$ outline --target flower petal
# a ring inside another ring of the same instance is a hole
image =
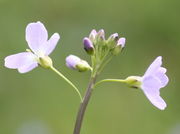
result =
[[[162,67],[160,67],[156,73],[157,74],[155,74],[158,79],[160,80],[161,84],[161,88],[166,86],[169,80],[166,74],[164,73],[166,73],[166,69]]]
[[[146,71],[144,76],[151,75],[156,72],[158,68],[162,65],[162,57],[160,56],[158,56],[152,63],[148,68],[147,71]]]
[[[164,110],[166,107],[167,106],[165,101],[162,99],[160,95],[154,92],[152,92],[152,89],[151,89],[146,88],[145,90],[144,88],[144,93],[151,103],[159,109],[162,110]],[[160,90],[158,89],[153,89],[154,90]]]
[[[19,69],[17,70],[21,73],[25,73],[30,71],[36,67],[38,66],[38,64],[36,60],[35,61],[36,56],[33,53],[29,52],[23,52],[21,53],[20,53],[8,56],[5,59],[5,67],[12,69]]]
[[[18,68],[18,71],[21,73],[26,73],[32,70],[38,66],[38,64],[34,62],[32,63],[28,63]]]
[[[44,48],[41,49],[44,49],[45,53],[46,57],[47,56],[54,50],[56,46],[58,41],[59,41],[60,37],[58,33],[54,33],[48,41],[46,45],[42,47]]]
[[[39,53],[39,50],[40,52],[42,47],[44,44],[45,46],[48,38],[48,34],[46,29],[42,23],[41,22],[37,22],[35,23],[31,23],[27,25],[26,30],[26,40],[31,50],[35,53]]]
[[[159,91],[161,87],[161,81],[155,77],[151,76],[150,76],[143,78],[142,85],[142,87],[141,87],[144,93],[151,103],[158,108],[162,110],[164,110],[166,106],[166,104],[162,98],[160,96],[160,91]]]
[[[154,92],[158,93],[156,92],[158,91],[159,93],[159,90],[154,90],[156,89],[160,89],[161,87],[161,81],[157,78],[153,76],[146,76],[148,77],[143,77],[142,84],[142,89],[147,89],[145,88],[152,89],[151,91]]]

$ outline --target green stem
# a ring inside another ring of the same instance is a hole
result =
[[[104,68],[111,60],[113,56],[111,55],[104,63],[104,59],[103,59],[100,67],[98,73],[100,73]]]
[[[95,81],[96,81],[96,78],[97,76],[93,77],[91,77],[90,81],[87,88],[83,101],[84,102],[81,102],[78,113],[76,119],[76,121],[73,134],[80,134],[80,132],[84,116],[87,106],[91,97]]]
[[[105,79],[103,80],[102,80],[96,83],[94,86],[95,87],[100,84],[104,82],[117,82],[126,83],[126,80],[120,79]]]
[[[57,74],[62,78],[69,84],[73,87],[78,94],[82,103],[83,100],[81,94],[76,86],[68,79],[61,73],[55,68],[54,68],[52,65],[50,69]]]

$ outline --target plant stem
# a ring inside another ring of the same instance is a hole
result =
[[[82,103],[83,100],[81,94],[76,86],[68,79],[61,73],[55,68],[54,68],[52,65],[50,69],[61,77],[69,84],[73,87],[78,94]]]
[[[96,83],[94,86],[95,87],[100,84],[104,82],[117,82],[126,83],[128,81],[121,79],[105,79],[103,80],[102,80]]]
[[[86,108],[90,99],[94,85],[96,80],[96,76],[94,77],[92,77],[89,82],[85,95],[83,99],[83,102],[81,102],[77,116],[75,125],[73,134],[80,134],[80,132],[81,128],[84,115],[84,114],[86,110]]]

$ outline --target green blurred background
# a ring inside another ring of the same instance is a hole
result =
[[[99,78],[125,78],[130,75],[142,75],[151,62],[159,55],[163,56],[163,64],[168,70],[167,74],[170,79],[168,86],[161,90],[161,94],[169,106],[165,111],[161,111],[152,106],[141,91],[128,88],[125,85],[116,83],[106,83],[101,85],[95,89],[87,110],[83,124],[82,134],[180,134],[180,87],[179,83],[180,75],[180,64],[179,60],[180,54],[180,15],[179,0],[150,0],[152,1],[141,0],[65,0],[0,0],[0,59],[1,63],[0,72],[0,134],[72,134],[76,116],[79,105],[79,99],[77,95],[67,83],[52,72],[39,67],[28,73],[24,74],[20,74],[15,70],[10,70],[4,67],[4,57],[8,55],[24,51],[28,47],[25,38],[25,29],[27,24],[31,22],[40,21],[44,23],[49,32],[49,36],[56,32],[61,35],[61,39],[51,56],[56,67],[79,87],[83,94],[89,79],[90,72],[80,73],[68,69],[65,65],[65,57],[70,54],[75,54],[90,62],[90,57],[83,51],[82,42],[83,37],[87,36],[92,29],[105,29],[107,36],[116,32],[127,38],[126,46],[122,54],[114,58],[107,66]]]

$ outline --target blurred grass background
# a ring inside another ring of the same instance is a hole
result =
[[[77,95],[69,85],[52,72],[39,67],[32,71],[26,74],[20,74],[15,70],[10,70],[3,67],[5,56],[23,51],[28,47],[25,38],[25,29],[27,24],[31,22],[39,21],[43,22],[48,30],[50,37],[55,31],[61,35],[61,39],[51,56],[54,61],[55,66],[60,70],[80,88],[82,93],[84,93],[89,77],[90,73],[79,73],[66,68],[64,58],[71,53],[90,61],[89,56],[83,51],[82,42],[83,37],[87,36],[92,29],[105,29],[107,37],[112,33],[118,32],[121,36],[125,36],[127,40],[126,46],[122,54],[113,59],[103,72],[99,78],[125,78],[130,75],[142,75],[151,62],[159,55],[163,56],[163,64],[168,70],[167,74],[170,79],[168,86],[161,90],[161,94],[169,106],[165,111],[161,111],[152,106],[141,91],[128,88],[124,85],[116,83],[106,83],[95,89],[87,110],[83,124],[82,134],[180,134],[180,87],[179,83],[180,75],[180,63],[179,59],[180,55],[180,33],[179,0],[157,0],[145,1],[141,0],[137,1],[129,0],[53,0],[32,0],[28,1],[24,0],[0,0],[0,59],[1,63],[0,72],[0,134],[71,134],[73,130],[76,115],[79,105],[79,99]]]

